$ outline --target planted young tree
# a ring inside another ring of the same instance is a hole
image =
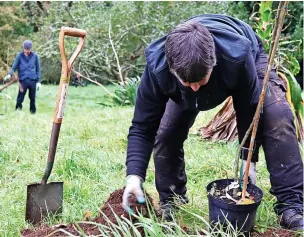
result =
[[[292,39],[293,34],[288,34],[281,37],[278,48],[275,60],[275,67],[277,68],[279,77],[283,80],[286,85],[287,89],[286,97],[292,108],[294,114],[297,131],[298,139],[302,143],[304,140],[303,118],[304,116],[304,101],[301,95],[301,88],[295,77],[300,71],[300,66],[297,57],[302,54],[298,54],[302,49],[303,39]],[[232,141],[237,137],[236,120],[236,116],[233,107],[232,98],[229,96],[223,107],[207,125],[207,126],[200,128],[199,132],[202,138],[217,141],[221,140]],[[265,50],[268,53],[270,49],[270,45],[272,37],[272,30],[274,23],[273,15],[275,10],[272,9],[272,2],[266,1],[258,4],[259,6],[259,10],[252,14],[251,18],[255,23],[256,32],[262,40],[264,44]],[[300,22],[298,27],[294,27],[300,31],[301,27]],[[303,20],[303,14],[299,17]],[[303,33],[303,25],[302,27],[302,31]]]
[[[256,211],[260,203],[264,193],[256,186],[252,184],[248,184],[248,177],[251,160],[253,153],[256,136],[260,118],[262,112],[264,100],[275,56],[282,28],[284,23],[284,19],[287,12],[286,7],[287,9],[288,1],[280,2],[278,7],[274,26],[271,27],[270,31],[272,31],[270,53],[264,78],[261,93],[253,119],[238,149],[238,153],[235,159],[235,176],[233,182],[229,179],[216,180],[208,184],[207,188],[209,201],[210,219],[216,223],[218,222],[227,226],[227,222],[237,228],[240,229],[248,234],[253,230],[256,213]],[[250,143],[248,151],[248,155],[243,178],[238,179],[238,166],[241,150],[245,142],[250,137]],[[225,205],[222,204],[224,200]],[[219,198],[221,202],[218,201]]]

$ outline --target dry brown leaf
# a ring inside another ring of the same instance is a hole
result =
[[[88,218],[92,217],[92,215],[93,215],[91,211],[87,210],[84,214],[85,215],[83,215],[85,219],[90,219]]]

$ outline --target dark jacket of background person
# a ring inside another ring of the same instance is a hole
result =
[[[29,56],[25,56],[23,51],[17,54],[14,61],[13,65],[9,73],[10,74],[12,75],[14,71],[18,70],[18,76],[20,81],[27,79],[40,81],[41,75],[41,69],[39,56],[34,52],[32,51]]]

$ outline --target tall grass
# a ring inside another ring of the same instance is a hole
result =
[[[59,220],[50,219],[47,224],[66,223],[84,220],[83,216],[86,211],[90,211],[97,215],[99,206],[108,198],[110,193],[124,186],[125,182],[125,161],[127,141],[127,135],[133,113],[133,107],[104,107],[99,104],[105,94],[101,88],[89,85],[88,87],[69,88],[68,99],[59,140],[54,168],[49,181],[64,181],[64,194],[63,213]],[[37,112],[34,116],[29,113],[29,101],[26,97],[22,111],[14,111],[17,88],[14,84],[8,90],[8,94],[14,99],[8,100],[8,110],[4,112],[4,106],[0,107],[0,125],[0,236],[14,237],[19,235],[21,229],[32,227],[24,221],[25,211],[26,186],[31,183],[40,181],[45,167],[52,123],[57,87],[53,86],[43,86],[37,97]],[[191,233],[196,234],[198,230],[205,229],[210,237],[212,234],[205,225],[208,218],[208,206],[205,187],[211,181],[222,178],[233,177],[233,158],[237,147],[233,144],[204,142],[195,134],[198,128],[209,121],[219,109],[200,114],[185,145],[188,195],[191,202],[179,210],[174,223],[165,223],[155,220],[140,218],[141,222],[136,225],[142,225],[149,236],[185,236],[190,235],[183,232],[183,226],[187,226]],[[272,205],[276,200],[267,192],[270,188],[265,161],[262,156],[258,165],[258,186],[262,188],[265,195],[257,215],[257,228],[263,230],[269,227],[278,227],[275,214],[272,210]],[[154,166],[151,160],[148,170],[145,188],[157,203],[158,198],[154,183]],[[125,228],[120,225],[120,231]]]

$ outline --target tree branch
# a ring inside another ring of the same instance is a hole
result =
[[[107,88],[100,83],[95,80],[90,79],[90,78],[83,75],[81,73],[74,70],[71,70],[75,73],[78,74],[83,78],[103,88],[109,95],[113,96],[113,94],[108,90],[107,89]]]
[[[118,56],[115,49],[114,45],[111,38],[111,22],[110,20],[109,26],[109,30],[108,35],[109,33],[109,39],[114,53],[116,60],[119,73],[120,78],[122,85],[125,85],[125,80],[124,82],[123,76],[122,74],[120,65]]]
[[[274,28],[275,30],[273,33],[274,36],[271,38],[273,39],[272,44],[270,56],[268,65],[267,66],[267,70],[264,79],[263,86],[261,94],[257,108],[253,120],[253,125],[248,155],[246,164],[245,168],[244,179],[242,194],[242,199],[245,199],[246,192],[247,188],[248,178],[250,165],[253,153],[253,148],[259,122],[261,112],[264,101],[265,95],[265,90],[266,92],[268,82],[270,77],[271,67],[273,63],[275,57],[280,35],[284,22],[284,20],[287,10],[288,1],[283,1],[285,2],[280,2],[276,19],[276,24]]]

